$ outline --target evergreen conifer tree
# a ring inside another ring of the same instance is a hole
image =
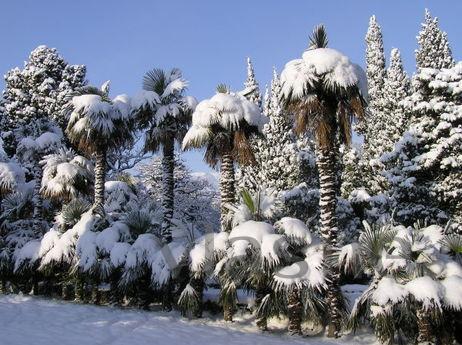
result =
[[[372,16],[369,21],[369,25],[365,40],[366,42],[366,72],[367,78],[369,99],[368,106],[369,118],[358,123],[356,129],[359,133],[363,135],[366,143],[368,143],[369,139],[374,137],[377,124],[377,120],[380,115],[382,92],[386,74],[384,48],[383,45],[383,39],[380,26],[377,21],[375,16]]]
[[[380,155],[387,151],[391,151],[394,145],[402,136],[404,132],[409,126],[409,120],[401,103],[410,93],[410,81],[403,67],[400,53],[398,49],[393,49],[391,52],[390,63],[385,80],[383,92],[383,112],[385,115],[385,121],[381,135],[380,149],[378,151]]]
[[[255,165],[239,166],[236,170],[236,174],[237,190],[246,190],[255,193],[261,188],[260,183],[260,175],[262,160],[262,155],[261,151],[264,145],[264,139],[260,136],[251,136],[250,141],[255,159]],[[244,89],[240,93],[244,96],[251,102],[257,105],[262,111],[262,103],[260,90],[258,82],[255,77],[255,73],[251,59],[247,57],[247,78],[244,84]]]
[[[417,68],[449,68],[453,66],[454,62],[446,33],[439,28],[438,18],[432,16],[427,8],[425,11],[425,20],[422,24],[422,29],[417,37],[419,45],[419,48],[416,53]]]
[[[84,85],[85,81],[86,67],[82,65],[70,65],[61,57],[55,48],[49,48],[45,46],[40,46],[32,51],[23,69],[15,68],[9,71],[5,76],[6,85],[3,94],[3,104],[5,111],[1,124],[2,131],[10,154],[14,153],[17,143],[20,139],[16,138],[13,134],[16,130],[43,118],[51,120],[60,126],[63,132],[67,124],[67,118],[63,109],[72,91]]]
[[[298,149],[296,145],[296,139],[292,129],[292,124],[288,116],[285,115],[280,104],[281,90],[281,86],[279,77],[274,69],[271,85],[271,92],[268,99],[267,114],[269,119],[268,123],[264,126],[262,131],[264,138],[261,142],[260,154],[261,162],[260,173],[261,171],[261,181],[264,181],[265,187],[278,192],[289,190],[298,184],[300,175],[299,166],[300,158],[298,154]]]
[[[462,176],[460,153],[462,149],[462,118],[461,114],[462,104],[461,98],[462,90],[458,86],[462,79],[462,63],[458,63],[455,67],[448,69],[442,69],[422,68],[413,80],[413,89],[417,90],[403,102],[412,121],[410,129],[397,144],[394,151],[382,158],[388,166],[387,175],[391,185],[391,195],[395,203],[397,219],[409,224],[419,219],[424,219],[441,222],[446,222],[448,215],[458,222],[461,222],[462,210],[460,199],[462,192],[461,176]]]

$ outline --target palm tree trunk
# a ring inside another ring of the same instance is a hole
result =
[[[299,289],[295,285],[289,293],[288,300],[288,319],[289,317],[288,331],[290,335],[301,335],[302,333],[301,329],[302,315],[302,305],[300,293]]]
[[[106,167],[106,151],[102,150],[102,151],[96,153],[95,172],[95,181],[94,208],[100,207],[104,207],[105,197],[105,189]]]
[[[34,232],[37,234],[41,234],[43,230],[43,222],[42,218],[43,210],[43,200],[42,196],[40,192],[43,172],[41,167],[37,162],[34,168],[34,181],[33,202],[34,206],[33,213],[33,222]]]
[[[228,322],[232,322],[233,320],[234,309],[232,305],[232,304],[226,302],[226,303],[223,304],[223,315],[224,321]]]
[[[161,233],[164,241],[169,244],[172,240],[172,231],[171,227],[174,210],[174,169],[175,163],[174,158],[174,139],[171,135],[163,144],[163,156],[162,160],[163,182],[162,186],[163,188],[163,195],[162,204],[164,211]]]
[[[221,225],[222,231],[231,231],[231,227],[228,220],[227,216],[229,211],[225,206],[227,204],[231,204],[235,203],[235,182],[234,161],[232,156],[230,152],[227,152],[222,155],[221,160],[220,190],[221,200]]]
[[[424,308],[421,304],[417,310],[417,317],[418,335],[417,340],[418,344],[424,344],[428,345],[430,344],[434,344],[432,329],[429,316],[428,315],[428,311],[424,309]]]
[[[335,169],[337,156],[335,141],[335,134],[331,133],[329,145],[323,145],[323,147],[317,147],[317,165],[319,174],[320,194],[320,214],[321,234],[326,245],[326,255],[328,256],[334,251],[337,246],[338,229],[336,213],[338,188],[337,178]],[[329,269],[329,278],[327,292],[327,302],[329,313],[328,336],[337,338],[339,335],[341,319],[341,308],[339,280],[339,272],[337,266],[331,266]]]

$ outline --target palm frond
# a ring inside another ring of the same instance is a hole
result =
[[[454,259],[456,261],[460,264],[462,264],[462,236],[458,234],[447,234],[442,240],[441,242],[444,247],[446,247],[449,252],[449,253]]]
[[[216,90],[217,93],[224,93],[226,94],[230,92],[230,87],[223,83],[221,83],[217,85]]]
[[[164,70],[158,68],[152,69],[154,70],[149,71],[144,75],[143,80],[142,86],[144,90],[149,91],[153,91],[160,95],[163,93],[165,88],[168,84],[167,76]]]
[[[63,222],[64,228],[63,230],[68,229],[75,225],[81,218],[82,214],[86,212],[90,209],[91,205],[90,203],[84,200],[80,199],[73,199],[68,203],[64,205],[60,214]]]
[[[139,235],[153,231],[153,226],[151,218],[151,215],[147,212],[143,210],[135,209],[137,210],[132,210],[126,213],[124,217],[123,222],[127,225],[130,230],[130,233],[133,234],[135,238]]]
[[[314,28],[312,35],[310,36],[310,40],[309,49],[326,48],[328,44],[328,40],[327,35],[325,28],[323,24],[320,24]]]
[[[241,196],[244,203],[251,213],[255,213],[256,212],[256,208],[252,197],[250,193],[247,189],[243,189],[241,192]]]

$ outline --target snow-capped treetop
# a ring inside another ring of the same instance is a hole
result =
[[[160,69],[154,69],[146,73],[143,79],[143,90],[133,97],[131,107],[141,129],[148,129],[145,142],[145,150],[155,152],[165,140],[172,138],[181,141],[189,127],[191,122],[191,115],[198,103],[194,97],[185,95],[188,83],[183,77],[181,70],[174,68],[169,71],[164,71]]]
[[[207,261],[211,261],[216,257],[224,254],[228,247],[228,232],[221,232],[219,233],[214,233],[206,234],[201,237],[195,241],[194,247],[191,249],[189,254],[190,258],[190,267],[193,273],[199,272],[203,270],[205,265]]]
[[[244,126],[249,126],[261,129],[266,122],[266,118],[261,112],[257,105],[251,102],[239,93],[223,93],[219,92],[211,98],[201,101],[197,106],[192,116],[192,126],[187,133],[183,141],[183,148],[190,147],[199,147],[211,137],[212,133],[211,128],[215,126],[219,126],[225,131],[238,131]]]
[[[82,65],[69,65],[58,53],[56,49],[41,45],[32,51],[23,69],[16,68],[8,72],[5,76],[6,87],[3,95],[6,112],[3,125],[11,130],[30,121],[40,118],[50,118],[64,130],[67,120],[62,110],[72,92],[85,84],[86,67]]]
[[[232,211],[232,225],[235,226],[250,220],[271,220],[280,210],[281,206],[273,191],[269,190],[261,190],[251,193],[245,189],[241,191],[239,203],[232,205],[226,205],[226,207]]]
[[[382,90],[385,79],[386,72],[385,67],[385,59],[383,43],[383,39],[380,26],[377,21],[375,15],[370,18],[368,30],[365,38],[366,42],[366,71],[369,90],[370,101],[369,102],[369,108],[374,108],[376,102],[380,100],[381,96],[380,94]]]
[[[254,69],[251,60],[249,56],[247,59],[247,78],[244,84],[245,89],[240,92],[243,95],[250,101],[255,104],[261,109],[262,103],[261,99],[261,95],[259,85],[255,77]]]
[[[438,18],[432,16],[427,8],[425,11],[425,20],[422,24],[422,28],[417,37],[419,45],[419,49],[416,52],[416,56],[417,68],[449,68],[453,66],[454,62],[446,33],[439,28]]]
[[[303,260],[292,263],[279,269],[274,275],[274,287],[279,290],[284,289],[290,290],[293,286],[297,286],[298,288],[307,287],[316,290],[323,290],[327,285],[327,281],[324,269],[324,255],[323,246],[320,244],[313,244],[305,247],[302,252],[304,256]]]
[[[411,87],[409,78],[403,67],[400,51],[394,47],[391,52],[389,68],[388,67],[385,82],[383,86],[382,101],[382,107],[384,123],[378,125],[382,128],[376,130],[376,134],[380,134],[382,141],[376,145],[382,147],[380,150],[377,146],[378,157],[384,152],[392,150],[393,146],[401,137],[405,130],[409,127],[410,119],[407,115],[401,103],[410,93]]]
[[[79,90],[79,94],[73,97],[68,104],[66,110],[69,114],[69,120],[66,132],[70,140],[76,144],[82,150],[91,153],[101,148],[108,149],[122,145],[128,141],[132,140],[131,132],[132,116],[130,109],[130,99],[125,95],[120,95],[111,100],[106,92],[110,89],[107,82],[99,89],[92,87],[86,87]]]
[[[353,87],[357,87],[364,98],[367,98],[367,85],[366,76],[362,68],[355,64],[351,63],[347,56],[332,48],[317,48],[305,51],[300,59],[293,60],[287,63],[281,75],[282,91],[286,99],[290,98],[299,99],[309,97],[320,80],[323,80],[326,88],[332,90],[339,88],[346,90]]]
[[[193,125],[208,127],[218,124],[223,127],[231,130],[238,129],[241,121],[244,120],[249,124],[255,126],[261,126],[263,118],[260,111],[257,106],[249,101],[243,96],[239,94],[232,94],[218,93],[209,100],[205,100],[199,103],[193,115]]]

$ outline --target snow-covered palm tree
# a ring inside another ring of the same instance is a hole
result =
[[[183,149],[206,147],[204,159],[210,166],[215,167],[220,163],[220,168],[221,220],[222,230],[230,231],[230,223],[227,215],[230,210],[225,206],[235,204],[235,182],[234,165],[236,161],[240,164],[252,164],[255,160],[249,138],[253,134],[259,133],[260,129],[267,119],[260,111],[257,105],[249,101],[243,95],[229,92],[225,87],[219,87],[216,95],[199,103],[192,117],[192,126],[186,134],[183,141]]]
[[[174,153],[175,141],[181,142],[191,123],[191,115],[195,108],[197,103],[194,97],[186,96],[185,93],[188,83],[183,77],[180,69],[174,68],[167,72],[161,69],[154,69],[146,73],[143,79],[143,91],[133,98],[132,105],[137,115],[141,129],[147,129],[144,148],[146,152],[157,152],[162,148],[163,158],[162,162],[163,172],[163,199],[164,217],[162,227],[162,234],[165,242],[169,243],[172,239],[172,221],[174,210],[174,177],[175,157]]]
[[[287,63],[281,75],[283,104],[295,115],[295,130],[300,134],[312,129],[316,138],[317,164],[319,173],[320,189],[320,210],[321,234],[327,245],[326,251],[332,251],[337,245],[338,230],[336,212],[338,185],[336,169],[339,152],[338,141],[349,144],[351,135],[351,121],[354,116],[361,118],[364,114],[365,103],[364,98],[367,92],[364,72],[358,65],[351,63],[347,57],[336,50],[327,48],[327,36],[323,26],[318,26],[313,32],[309,49],[304,52],[301,59],[293,60]],[[329,336],[338,337],[340,325],[339,276],[337,268],[331,266],[331,274],[328,292],[328,300],[330,315]]]
[[[83,87],[75,92],[73,97],[66,107],[70,115],[66,133],[70,140],[79,150],[95,156],[95,180],[94,203],[94,207],[102,207],[104,204],[105,192],[104,187],[106,175],[106,162],[107,152],[113,148],[121,146],[132,140],[130,103],[129,98],[125,95],[120,95],[111,100],[109,97],[109,82],[106,82],[100,89],[90,86]]]

